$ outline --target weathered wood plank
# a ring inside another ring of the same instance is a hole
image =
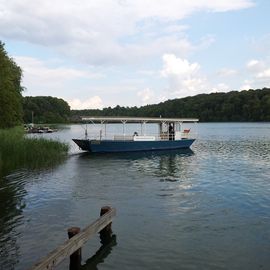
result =
[[[99,232],[109,224],[112,222],[112,218],[116,215],[116,211],[113,207],[110,210],[95,221],[84,229],[81,232],[65,242],[57,248],[51,252],[44,258],[34,265],[30,270],[47,270],[52,269],[62,261],[84,245],[92,236]]]

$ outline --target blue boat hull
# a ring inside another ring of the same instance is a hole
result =
[[[73,139],[74,142],[83,150],[95,153],[102,153],[123,152],[152,151],[169,150],[178,149],[189,148],[195,140],[195,139],[172,140],[170,141],[125,141],[103,140],[102,141],[96,140],[87,140]]]

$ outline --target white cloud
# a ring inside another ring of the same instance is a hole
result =
[[[19,41],[23,41],[48,47],[68,57],[73,57],[78,60],[93,64],[115,64],[132,61],[138,61],[157,54],[163,54],[167,51],[180,55],[189,51],[193,47],[187,37],[182,34],[188,26],[179,25],[179,21],[197,12],[223,12],[248,8],[254,5],[252,0],[200,0],[196,1],[178,0],[129,0],[123,1],[109,0],[97,1],[81,0],[78,4],[78,0],[49,0],[45,1],[37,0],[9,0],[0,0],[0,36],[4,38]],[[141,30],[148,22],[152,22],[153,26],[148,32]],[[206,43],[202,39],[198,45]]]
[[[258,65],[259,63],[259,61],[257,60],[251,60],[247,63],[247,67],[249,68],[253,68],[253,67]]]
[[[247,66],[249,70],[253,72],[254,76],[258,79],[270,79],[270,70],[269,65],[266,64],[265,61],[259,60],[252,60],[248,62]]]
[[[233,69],[225,68],[222,69],[217,72],[217,76],[218,75],[222,77],[229,77],[237,75],[238,71],[237,73],[237,70]]]
[[[211,89],[211,92],[227,92],[231,90],[229,86],[225,83],[219,83]]]
[[[93,96],[95,97],[92,97],[82,101],[83,100],[77,99],[73,99],[69,101],[68,102],[72,110],[73,109],[80,109],[78,110],[85,109],[102,109],[104,106],[102,99],[98,96]]]
[[[196,73],[199,69],[200,67],[198,63],[195,63],[191,64],[185,59],[178,58],[173,54],[167,54],[163,55],[163,60],[164,66],[163,64],[163,69],[160,74],[164,77],[168,77],[173,75],[180,76],[189,76]]]
[[[24,77],[31,77],[31,78],[41,82],[47,81],[62,80],[71,80],[79,78],[83,78],[94,79],[103,77],[103,74],[93,73],[88,71],[71,68],[63,67],[49,67],[50,63],[42,61],[38,59],[30,57],[26,57],[14,56],[15,60],[23,70],[24,74]]]
[[[252,89],[252,84],[253,84],[255,83],[251,80],[244,80],[243,84],[240,86],[240,90],[247,90]]]
[[[262,70],[265,66],[263,62],[255,59],[251,60],[246,64],[246,66],[249,71],[257,72]]]
[[[199,89],[201,90],[201,88],[204,84],[204,79],[197,77],[199,78],[193,77],[195,78],[191,78],[185,79],[181,82],[184,88],[184,89],[188,90],[189,95],[192,95],[197,94]]]
[[[178,58],[173,54],[164,54],[163,57],[163,68],[161,71],[161,76],[168,78],[169,82],[169,90],[168,88],[169,95],[177,95],[177,97],[181,97],[190,95],[194,95],[198,93],[202,90],[206,90],[206,80],[199,72],[201,66],[197,63],[189,63],[189,61],[185,59]]]
[[[250,60],[246,65],[247,70],[248,70],[251,75],[252,79],[254,85],[260,85],[260,82],[262,87],[266,86],[265,85],[270,83],[270,70],[269,66],[270,66],[269,62],[261,60],[253,59],[254,60]]]
[[[161,70],[161,74],[163,77],[168,79],[168,87],[165,95],[166,99],[171,98],[190,96],[196,95],[200,93],[223,92],[227,92],[231,90],[230,86],[227,83],[221,82],[215,84],[208,79],[202,72],[199,63],[191,63],[186,59],[177,58],[174,54],[167,55],[169,54],[163,56],[163,69]],[[225,69],[221,71],[223,76],[224,75],[230,76],[236,74],[236,70]]]
[[[55,67],[48,61],[42,61],[38,59],[30,57],[23,57],[15,56],[14,58],[17,64],[22,68],[23,72],[23,80],[22,85],[27,88],[25,94],[32,95],[35,91],[35,95],[42,95],[46,92],[47,95],[58,96],[64,97],[68,89],[70,90],[70,84],[73,82],[78,81],[82,79],[90,81],[96,80],[104,77],[104,75],[99,73],[92,72],[88,70],[79,69],[66,67],[62,66]]]
[[[148,88],[147,88],[140,91],[137,93],[138,97],[140,97],[142,101],[143,105],[150,104],[150,103],[154,103],[154,96],[155,96],[153,91]]]
[[[171,24],[164,28],[164,31],[168,33],[183,33],[181,32],[185,31],[189,29],[189,26],[185,25]]]
[[[258,73],[257,76],[257,78],[268,79],[270,79],[270,68],[264,70],[263,71]]]
[[[245,76],[245,80],[243,82],[240,87],[241,90],[254,89],[258,89],[269,86],[270,84],[270,63],[269,61],[266,57],[264,60],[258,59],[253,59],[248,61],[243,72]]]
[[[152,76],[157,75],[157,72],[154,70],[138,70],[137,73],[145,76]]]
[[[261,36],[262,37],[254,36],[254,37],[251,41],[252,48],[260,54],[265,56],[269,54],[270,40],[270,34],[268,30],[265,35]]]

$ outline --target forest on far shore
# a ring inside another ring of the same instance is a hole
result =
[[[148,105],[140,107],[125,107],[117,106],[113,108],[109,107],[101,110],[97,109],[81,110],[71,110],[71,121],[79,121],[81,116],[120,116],[143,117],[154,117],[185,118],[199,118],[200,122],[241,122],[270,121],[270,88],[262,88],[264,89],[236,91],[232,91],[227,93],[219,93],[203,94],[177,99],[168,100],[158,104]]]

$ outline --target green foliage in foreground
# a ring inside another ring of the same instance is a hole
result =
[[[22,97],[21,93],[23,89],[21,86],[22,72],[21,68],[16,64],[12,58],[10,58],[4,48],[4,44],[0,41],[0,128],[6,128],[13,127],[16,125],[21,124],[22,120]]]
[[[243,91],[233,91],[226,93],[218,93],[204,94],[178,99],[169,100],[158,104],[148,105],[139,108],[135,107],[123,107],[117,106],[113,108],[105,108],[102,110],[75,110],[71,111],[74,122],[80,118],[77,116],[117,116],[150,117],[159,117],[160,115],[163,117],[190,117],[198,118],[202,122],[214,122],[245,121],[270,121],[270,88],[263,88],[263,89]]]
[[[34,169],[51,167],[60,163],[67,155],[68,149],[68,145],[57,141],[48,140],[43,138],[30,138],[24,136],[24,132],[22,128],[11,128],[13,129],[0,130],[0,176],[3,176],[19,168]]]

